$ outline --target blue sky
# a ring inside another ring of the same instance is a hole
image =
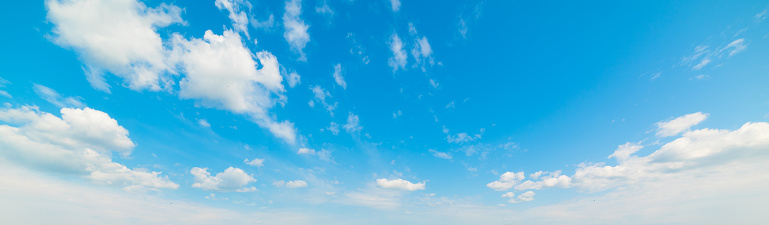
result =
[[[767,217],[769,178],[769,61],[769,3],[764,1],[588,2],[438,1],[379,0],[375,1],[312,0],[264,1],[242,0],[49,0],[3,2],[0,15],[5,34],[0,37],[0,177],[0,210],[12,224],[550,224],[761,224]]]

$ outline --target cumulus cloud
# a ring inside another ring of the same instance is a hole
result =
[[[306,25],[304,21],[300,18],[302,10],[302,4],[301,0],[287,0],[285,4],[285,12],[283,16],[283,23],[285,31],[284,34],[284,38],[289,44],[292,50],[300,54],[299,61],[306,61],[306,57],[303,50],[308,42],[310,41],[310,36],[308,32],[309,25]]]
[[[337,123],[333,122],[331,122],[329,126],[325,129],[329,131],[334,135],[338,135],[339,131],[339,125]]]
[[[178,35],[174,36],[173,41],[178,59],[186,76],[179,83],[180,90],[178,95],[183,99],[193,99],[201,106],[226,110],[236,113],[249,115],[257,124],[268,129],[276,136],[291,144],[295,143],[296,133],[293,124],[287,121],[278,122],[268,115],[268,111],[279,101],[285,101],[284,90],[278,62],[275,56],[268,52],[264,51],[253,54],[244,46],[238,33],[226,29],[222,35],[218,35],[209,30],[205,34],[203,39],[194,38],[187,40]],[[262,68],[257,69],[257,62],[254,57],[258,60]]]
[[[273,182],[273,185],[276,187],[297,188],[300,188],[307,187],[307,184],[308,185],[306,181],[300,180],[286,181],[281,180]]]
[[[342,72],[341,64],[336,64],[334,67],[333,77],[336,83],[344,89],[346,89],[347,85],[342,74],[343,70]]]
[[[245,159],[244,162],[245,163],[248,165],[256,167],[262,167],[265,160],[265,159],[254,158],[253,160]]]
[[[190,170],[190,174],[194,175],[194,182],[191,187],[209,191],[228,192],[251,192],[256,190],[254,186],[249,187],[244,187],[257,180],[241,169],[230,167],[212,177],[210,172],[208,172],[208,168],[203,168],[195,167]]]
[[[163,4],[154,8],[147,7],[144,3],[133,0],[74,0],[68,1],[48,0],[44,3],[48,11],[47,19],[54,25],[52,39],[58,45],[75,50],[80,56],[84,62],[87,78],[92,87],[109,93],[110,86],[105,80],[103,73],[107,72],[122,78],[129,88],[136,90],[161,90],[171,86],[172,82],[168,74],[174,73],[167,59],[169,51],[163,47],[163,43],[157,29],[177,23],[183,23],[180,14],[182,10],[177,6]]]
[[[422,71],[426,71],[426,65],[430,65],[430,66],[434,65],[434,60],[432,56],[433,51],[426,36],[419,36],[415,27],[412,23],[408,23],[410,34],[414,39],[411,53],[416,63],[413,67],[421,67]]]
[[[60,109],[61,118],[49,113],[39,111],[38,107],[28,106],[16,108],[6,108],[0,109],[0,120],[9,125],[0,125],[0,156],[27,167],[48,172],[81,175],[97,183],[123,186],[127,189],[153,189],[164,188],[175,189],[179,186],[165,177],[161,177],[159,172],[148,172],[144,170],[132,170],[123,165],[112,161],[111,156],[113,152],[125,156],[129,156],[135,145],[128,135],[128,131],[107,114],[100,111],[88,108],[79,109],[69,108]]]
[[[37,84],[33,84],[33,89],[36,94],[41,98],[58,107],[62,108],[67,107],[80,108],[85,107],[85,104],[81,102],[79,97],[65,97],[61,96],[58,92],[52,89],[42,85]]]
[[[398,69],[405,69],[407,62],[407,54],[404,48],[404,45],[402,41],[396,33],[393,33],[391,36],[388,44],[389,44],[392,55],[388,60],[388,64],[392,69],[394,74]]]
[[[708,118],[708,114],[700,112],[696,112],[679,117],[669,121],[661,121],[656,124],[658,128],[656,135],[660,137],[667,137],[676,135],[689,129],[693,126],[698,124]]]
[[[500,174],[500,179],[487,184],[486,186],[496,191],[503,191],[507,190],[511,188],[522,180],[525,179],[524,173],[522,172],[507,172],[501,175]]]
[[[249,8],[252,6],[247,1],[241,0],[216,0],[215,4],[217,8],[221,10],[225,10],[229,11],[229,17],[232,22],[233,29],[239,32],[242,32],[245,36],[249,37],[248,30],[248,24],[249,20],[246,13],[243,8]]]
[[[299,74],[295,72],[290,72],[287,79],[289,86],[290,87],[292,88],[301,83],[301,78]]]
[[[343,127],[348,133],[353,134],[358,133],[364,128],[360,125],[360,121],[359,117],[351,112],[349,112],[347,120],[347,122]]]
[[[377,184],[377,186],[382,188],[389,189],[404,190],[409,191],[424,190],[425,188],[425,182],[427,181],[423,181],[418,183],[412,183],[412,182],[401,179],[396,179],[390,180],[383,178],[376,180]]]

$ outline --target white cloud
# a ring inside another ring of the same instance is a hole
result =
[[[302,4],[301,0],[287,0],[285,4],[285,12],[283,16],[283,23],[285,30],[284,37],[291,47],[292,50],[300,54],[299,61],[306,61],[306,56],[303,50],[308,42],[310,41],[310,36],[308,32],[308,27],[300,17],[302,10],[301,11]]]
[[[253,54],[244,46],[238,33],[226,29],[222,35],[217,35],[208,29],[202,39],[193,38],[189,40],[183,39],[180,35],[175,35],[173,41],[178,59],[186,75],[179,83],[180,88],[179,95],[181,99],[195,99],[200,106],[222,109],[236,113],[249,115],[257,124],[268,129],[276,136],[291,144],[295,143],[296,133],[293,124],[287,121],[278,122],[268,115],[269,109],[274,106],[276,102],[285,100],[284,89],[277,59],[271,53],[264,51]],[[262,67],[258,69],[254,56],[258,59]]]
[[[325,0],[324,0],[321,6],[318,6],[314,9],[316,9],[316,13],[320,15],[323,15],[329,18],[329,22],[331,22],[331,20],[334,16],[335,13],[334,12],[330,7]]]
[[[209,191],[230,192],[234,191],[239,192],[248,192],[255,191],[256,187],[244,187],[248,184],[257,181],[253,177],[241,169],[230,167],[212,177],[207,168],[203,168],[195,167],[190,170],[190,174],[194,175],[194,182],[191,187]]]
[[[245,163],[248,165],[256,167],[262,167],[265,160],[266,159],[253,158],[255,159],[251,160],[245,159],[244,162]]]
[[[394,73],[399,69],[405,69],[407,62],[407,54],[404,48],[403,43],[396,33],[393,33],[390,38],[389,43],[390,49],[393,55],[388,60],[388,65],[392,68]]]
[[[628,143],[619,146],[617,150],[607,158],[614,158],[618,161],[623,162],[621,161],[625,161],[631,157],[631,155],[643,148],[644,147],[639,144],[641,143],[637,144],[628,142]]]
[[[390,0],[391,6],[392,11],[394,12],[398,12],[399,10],[401,5],[400,0]]]
[[[343,127],[348,133],[353,134],[357,133],[361,131],[363,127],[361,126],[360,125],[360,121],[358,115],[356,115],[351,112],[349,112],[347,120],[347,122]]]
[[[104,71],[123,78],[128,87],[134,90],[142,90],[146,89],[156,91],[168,88],[173,83],[168,75],[174,73],[171,66],[167,61],[168,50],[164,49],[162,40],[156,30],[175,23],[183,23],[180,14],[182,10],[177,6],[162,4],[155,8],[149,8],[144,3],[133,0],[113,0],[109,1],[93,0],[74,0],[70,1],[48,0],[44,3],[48,11],[47,18],[54,26],[52,36],[55,43],[63,47],[75,49],[85,63],[87,79],[94,88],[108,92],[110,86],[105,82]]]
[[[496,191],[503,191],[507,190],[511,188],[522,180],[525,179],[524,173],[522,172],[516,172],[518,173],[511,172],[507,172],[501,175],[500,174],[500,179],[487,184],[486,186]]]
[[[393,113],[393,118],[395,119],[403,115],[401,110],[397,110],[399,111]]]
[[[289,86],[290,87],[292,88],[301,83],[300,76],[300,75],[295,72],[290,72],[288,75],[288,79],[287,79]]]
[[[307,187],[307,182],[302,180],[286,181],[280,180],[278,181],[273,182],[273,185],[276,187],[297,188],[300,188]]]
[[[693,126],[698,124],[708,118],[708,114],[700,112],[696,112],[679,117],[669,121],[661,121],[656,124],[658,128],[656,135],[660,137],[666,137],[673,136],[690,129]]]
[[[334,70],[333,77],[336,83],[344,89],[346,89],[347,85],[342,74],[343,70],[342,72],[341,64],[337,64],[334,66]]]
[[[143,170],[132,170],[121,164],[112,162],[111,153],[116,152],[128,157],[135,145],[128,137],[128,131],[120,125],[106,113],[88,108],[80,109],[65,108],[61,109],[61,118],[49,113],[41,112],[35,107],[24,106],[19,108],[8,108],[0,109],[0,121],[4,121],[7,125],[0,125],[0,157],[8,159],[15,163],[31,168],[52,173],[67,173],[81,175],[97,183],[123,186],[129,189],[148,189],[166,188],[175,189],[179,186],[172,182],[166,177],[160,177],[161,172],[147,172]],[[9,125],[19,125],[15,127]]]
[[[63,97],[56,91],[52,89],[42,85],[37,84],[33,84],[33,89],[36,94],[41,98],[58,107],[62,108],[67,107],[80,108],[85,107],[85,104],[80,101],[78,97]]]
[[[730,57],[747,49],[747,45],[745,43],[744,38],[740,38],[730,43],[720,51],[729,51],[728,57],[729,56]]]
[[[405,190],[409,191],[424,190],[425,188],[425,181],[424,181],[417,183],[412,183],[412,182],[401,179],[396,179],[390,180],[383,178],[376,180],[378,186],[382,188],[389,189]]]
[[[429,149],[429,153],[430,152],[436,157],[446,159],[452,159],[452,158],[451,154],[445,152],[441,152],[433,149]]]
[[[243,7],[250,8],[251,6],[249,2],[242,0],[216,0],[215,4],[218,9],[222,10],[226,9],[229,13],[229,17],[233,24],[232,25],[235,30],[241,32],[246,36],[249,37],[248,30],[248,24],[249,20],[245,11],[242,9]]]
[[[329,131],[334,135],[338,135],[339,131],[339,125],[337,123],[333,122],[331,122],[329,126],[329,127],[325,128]]]
[[[314,85],[316,86],[310,86],[310,88],[314,95],[314,101],[319,103],[323,105],[323,106],[329,113],[333,118],[334,115],[334,111],[337,107],[338,103],[331,104],[327,102],[327,98],[331,98],[332,97],[330,93],[322,88],[318,85]],[[310,106],[314,107],[315,102],[311,101]]]
[[[210,128],[210,124],[206,121],[208,120],[202,119],[198,119],[198,125],[204,128]]]
[[[323,149],[319,151],[315,151],[314,149],[304,148],[300,148],[297,152],[298,155],[317,155],[319,159],[329,162],[333,162],[333,160],[331,157],[331,151]]]

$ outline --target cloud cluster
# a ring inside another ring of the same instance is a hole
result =
[[[129,156],[135,145],[128,135],[128,131],[107,114],[100,111],[88,108],[79,109],[71,108],[64,108],[60,111],[61,117],[41,111],[37,108],[32,106],[25,106],[17,108],[6,108],[0,109],[0,121],[11,125],[0,125],[0,156],[15,162],[34,169],[57,173],[64,173],[80,175],[98,183],[123,186],[127,189],[155,189],[162,188],[175,189],[179,186],[165,177],[161,177],[161,172],[148,172],[144,170],[132,170],[121,164],[113,162],[111,158],[111,153],[118,153],[124,156]]]
[[[381,178],[376,180],[377,186],[383,188],[387,189],[391,189],[411,191],[424,190],[425,188],[425,183],[427,182],[423,181],[418,183],[413,183],[409,181],[401,179],[394,179],[390,180],[385,178]]]
[[[135,90],[172,91],[175,77],[179,77],[179,98],[195,100],[200,106],[221,109],[246,115],[256,123],[272,132],[275,136],[292,145],[295,141],[297,132],[290,121],[277,121],[268,111],[277,103],[285,103],[283,80],[276,57],[265,51],[253,53],[244,45],[238,31],[247,35],[244,8],[250,7],[247,2],[240,0],[219,0],[214,3],[218,8],[228,10],[236,31],[226,30],[220,35],[207,30],[202,38],[184,38],[179,34],[172,34],[170,40],[162,40],[156,29],[176,23],[184,23],[180,16],[181,9],[175,6],[163,4],[155,8],[150,8],[135,0],[111,0],[107,1],[85,0],[62,1],[58,0],[49,0],[45,2],[48,10],[48,19],[54,26],[52,38],[60,46],[74,49],[81,57],[85,65],[88,80],[94,88],[108,92],[110,87],[104,76],[105,72],[121,77],[129,88]],[[298,83],[298,76],[289,80],[289,85]]]
[[[194,175],[194,182],[191,187],[209,191],[228,192],[249,192],[256,191],[256,187],[244,187],[249,184],[257,180],[241,169],[230,167],[219,173],[213,176],[208,172],[208,168],[203,168],[195,167],[190,170],[190,174]]]

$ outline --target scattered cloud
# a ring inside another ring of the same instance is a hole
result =
[[[307,187],[308,185],[306,181],[301,180],[287,181],[280,180],[272,183],[276,187],[296,188],[300,188]]]
[[[210,124],[206,121],[208,120],[202,119],[198,119],[197,122],[198,120],[198,125],[204,128],[210,128]]]
[[[325,129],[329,131],[334,135],[338,135],[339,131],[339,125],[337,123],[333,122],[331,122],[329,126]]]
[[[676,135],[687,130],[693,126],[698,124],[708,118],[708,114],[700,112],[696,112],[679,117],[672,120],[659,122],[656,124],[658,128],[656,135],[659,137],[667,137]]]
[[[56,91],[52,89],[42,85],[37,84],[33,84],[33,89],[36,94],[41,98],[46,101],[58,107],[62,108],[66,107],[79,108],[85,107],[85,104],[80,101],[80,97],[63,97]]]
[[[301,83],[301,79],[299,74],[295,72],[290,72],[287,79],[289,86],[290,87],[292,88]]]
[[[310,36],[308,32],[309,25],[306,25],[304,21],[300,18],[302,10],[302,0],[287,0],[285,4],[285,12],[283,16],[283,23],[285,31],[284,34],[284,38],[289,44],[292,50],[300,55],[298,61],[306,61],[307,59],[303,49],[310,40]]]
[[[432,155],[439,158],[448,159],[452,159],[452,155],[449,153],[445,152],[441,152],[433,149],[429,149],[429,152],[433,154]]]
[[[341,86],[344,89],[346,89],[347,85],[342,74],[343,72],[341,65],[342,64],[336,64],[334,67],[333,77],[337,85]]]
[[[353,134],[359,133],[362,129],[363,128],[360,124],[360,121],[358,115],[356,115],[351,112],[349,112],[347,120],[347,122],[343,127],[348,133]]]
[[[309,155],[318,156],[319,159],[325,161],[329,162],[333,162],[333,160],[331,157],[331,151],[323,149],[319,151],[313,150],[315,149],[303,148],[299,148],[297,152],[298,155]]]
[[[233,24],[232,25],[233,29],[239,32],[242,32],[245,36],[250,38],[248,31],[248,24],[249,20],[246,13],[242,8],[252,8],[249,2],[242,0],[216,0],[215,3],[216,7],[220,10],[225,10],[229,11],[229,17]]]
[[[405,69],[407,62],[407,54],[404,49],[404,45],[402,41],[396,33],[393,33],[391,36],[388,44],[389,44],[392,55],[388,60],[388,64],[392,69],[394,74],[398,69]]]
[[[378,187],[387,189],[391,189],[411,191],[424,190],[425,188],[425,182],[427,181],[423,181],[418,183],[413,183],[409,181],[401,179],[396,179],[390,180],[383,178],[376,180],[377,184]]]
[[[257,181],[253,177],[241,169],[232,167],[230,167],[212,177],[207,168],[203,168],[195,167],[190,170],[190,174],[194,175],[194,182],[191,187],[209,191],[228,192],[249,192],[256,191],[256,187],[244,187],[248,184]]]
[[[253,160],[250,160],[246,158],[244,161],[245,164],[256,167],[262,167],[265,160],[265,159],[254,158]]]
[[[310,88],[314,95],[314,100],[311,100],[310,106],[314,108],[315,102],[316,102],[320,103],[329,113],[333,118],[334,115],[334,111],[338,105],[338,102],[333,102],[335,103],[331,104],[327,102],[327,98],[331,98],[332,97],[330,93],[322,88],[318,85],[314,85],[316,86],[311,86]]]
[[[389,0],[391,5],[391,8],[393,12],[398,12],[400,8],[401,5],[400,0]]]

